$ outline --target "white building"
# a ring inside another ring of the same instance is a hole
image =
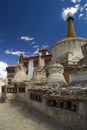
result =
[[[72,78],[70,74],[68,73],[69,71],[70,70],[74,68],[79,60],[83,58],[83,55],[81,50],[81,46],[85,44],[87,41],[87,39],[81,38],[82,37],[77,37],[75,32],[73,22],[74,18],[70,15],[69,15],[67,20],[68,22],[68,27],[67,38],[63,39],[59,41],[52,47],[51,52],[52,55],[55,61],[56,62],[61,63],[64,67],[64,75],[67,82],[69,83],[73,80],[70,78]]]
[[[40,63],[38,62],[42,62],[41,63],[42,68],[51,60],[52,56],[50,52],[46,49],[43,49],[38,51],[38,55],[29,57],[24,57],[22,53],[20,55],[19,64],[22,63],[24,68],[27,70],[25,72],[28,76],[29,80],[31,80],[33,76],[34,70],[34,69],[38,68]],[[14,77],[16,73],[16,71],[18,67],[17,66],[19,65],[14,65],[16,66],[10,66],[6,68],[7,72],[7,77],[8,81],[12,80]]]
[[[2,86],[4,86],[6,84],[5,81],[6,80],[0,79],[0,98],[1,96],[2,90]]]

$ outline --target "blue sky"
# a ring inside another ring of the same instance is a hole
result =
[[[41,49],[44,45],[50,50],[53,45],[58,41],[64,38],[66,38],[67,34],[67,22],[65,21],[67,17],[67,13],[71,12],[73,15],[75,19],[74,23],[77,36],[85,38],[87,38],[87,4],[86,0],[0,0],[0,77],[4,77],[6,74],[5,70],[6,66],[9,66],[15,63],[18,63],[20,51],[24,52],[25,57],[26,56],[31,56],[37,54],[38,49]]]

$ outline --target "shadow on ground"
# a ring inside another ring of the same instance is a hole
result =
[[[61,126],[59,126],[52,118],[48,117],[47,117],[41,113],[37,111],[33,108],[30,108],[26,105],[28,104],[24,104],[17,101],[13,101],[15,102],[10,102],[11,107],[15,107],[13,108],[17,109],[18,112],[28,119],[31,119],[34,123],[35,121],[38,125],[42,125],[45,126],[50,130],[62,130]]]

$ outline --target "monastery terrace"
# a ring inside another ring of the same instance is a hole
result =
[[[36,110],[46,117],[50,117],[53,121],[57,123],[58,127],[57,129],[60,130],[87,130],[87,76],[87,39],[81,38],[82,37],[77,37],[75,31],[73,23],[74,19],[72,15],[70,13],[67,19],[68,25],[67,38],[65,38],[59,41],[52,47],[50,52],[45,48],[39,51],[37,56],[29,57],[24,57],[22,53],[20,55],[19,64],[7,67],[6,69],[7,71],[7,84],[2,86],[1,97],[2,101],[6,102],[10,102],[13,103],[14,101],[18,101],[24,103],[29,109],[31,108],[36,111]],[[38,128],[38,130],[40,129],[45,130],[45,128]],[[31,120],[31,115],[30,118]],[[51,127],[50,130],[52,129]],[[53,130],[55,129],[54,127]]]

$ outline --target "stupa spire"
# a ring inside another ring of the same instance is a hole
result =
[[[68,25],[67,37],[76,37],[76,33],[75,32],[73,23],[74,19],[71,13],[68,13],[68,19],[67,17]]]
[[[20,52],[19,64],[20,63],[24,62],[23,61],[23,57],[24,58],[23,56],[23,52]]]

